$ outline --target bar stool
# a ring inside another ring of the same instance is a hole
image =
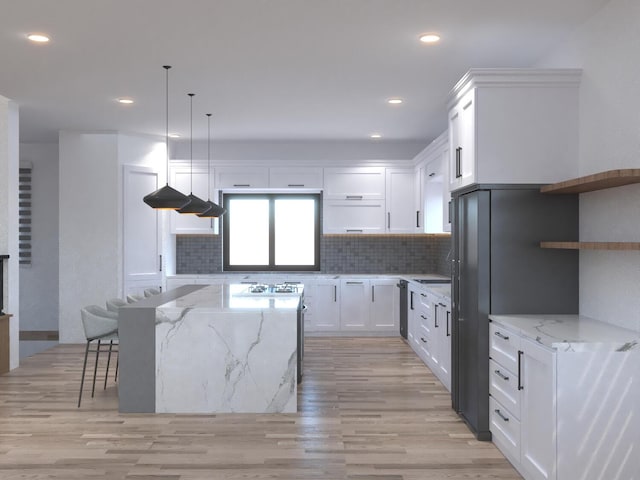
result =
[[[134,303],[136,302],[144,299],[144,297],[139,295],[133,294],[129,294],[131,295],[127,295],[126,299],[128,303]]]
[[[81,309],[81,314],[84,331],[87,342],[86,345],[80,389],[78,403],[78,408],[80,408],[86,370],[88,355],[89,351],[96,354],[93,376],[92,391],[92,398],[94,397],[95,389],[95,385],[99,355],[101,351],[102,342],[109,342],[108,357],[104,388],[106,389],[107,380],[109,368],[114,343],[118,346],[118,314],[104,309],[96,305],[91,305]],[[97,340],[97,348],[94,350],[90,349],[90,345]],[[117,366],[116,368],[116,380],[117,378]]]
[[[144,296],[146,297],[150,297],[154,295],[160,294],[162,292],[158,289],[154,288],[149,288],[144,290]]]
[[[112,312],[117,313],[120,307],[128,305],[129,303],[125,300],[118,298],[113,298],[106,301],[106,306],[108,311]]]

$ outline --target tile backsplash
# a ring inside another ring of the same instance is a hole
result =
[[[392,235],[325,235],[321,237],[321,273],[360,274],[425,273],[450,274],[449,255],[452,243],[450,235]],[[210,274],[222,272],[222,236],[218,235],[205,236],[197,235],[176,235],[176,274]]]

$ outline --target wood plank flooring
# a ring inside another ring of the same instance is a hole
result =
[[[449,394],[402,340],[394,338],[322,338],[306,339],[305,378],[299,389],[299,412],[295,414],[261,415],[237,414],[207,415],[156,415],[118,414],[117,409],[117,386],[110,377],[107,390],[98,389],[93,400],[86,385],[81,409],[76,408],[83,353],[83,345],[61,345],[23,361],[20,368],[0,377],[0,480],[80,479],[183,480],[252,479],[343,480],[521,479],[492,443],[476,441],[462,421],[451,411]]]

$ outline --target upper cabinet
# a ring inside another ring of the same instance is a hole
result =
[[[269,167],[245,166],[242,167],[216,167],[215,174],[216,182],[216,188],[220,189],[239,188],[269,188]]]
[[[356,167],[350,168],[334,167],[334,168],[324,168],[324,198],[329,199],[356,200],[384,200],[385,196],[385,167]]]
[[[451,196],[449,190],[448,175],[449,161],[449,133],[445,131],[416,157],[417,165],[415,179],[416,190],[415,194],[416,216],[416,233],[444,233],[452,231],[449,216],[449,204]]]
[[[451,93],[449,103],[449,187],[451,191],[475,184],[535,184],[550,183],[575,175],[578,167],[578,90],[581,71],[574,69],[471,69],[456,85]]]
[[[323,186],[323,169],[320,167],[271,167],[269,170],[269,188],[304,188],[321,189]]]
[[[415,176],[413,168],[387,168],[386,171],[386,233],[414,233],[418,221],[417,214],[412,207],[414,200]]]

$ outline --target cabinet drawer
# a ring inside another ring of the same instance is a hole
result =
[[[520,460],[520,443],[521,427],[520,423],[511,412],[494,399],[490,397],[489,401],[490,409],[490,429],[493,441],[507,458],[513,463],[519,464]]]
[[[490,357],[504,367],[512,372],[518,372],[518,351],[520,347],[520,337],[516,334],[493,322],[490,325]]]
[[[518,388],[517,374],[515,374],[494,361],[490,360],[489,372],[490,386],[490,395],[498,401],[510,411],[518,419],[520,419],[520,392]]]

